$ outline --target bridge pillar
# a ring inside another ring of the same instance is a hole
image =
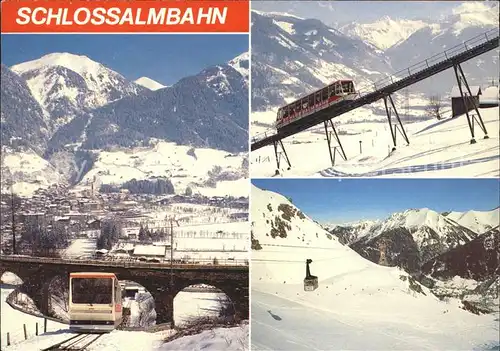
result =
[[[472,93],[460,64],[457,64],[453,66],[458,86],[463,102],[468,124],[471,134],[471,139],[470,144],[475,144],[476,143],[474,131],[474,121],[476,120],[484,134],[484,140],[489,138],[486,127],[483,121],[480,113],[474,99],[473,98]],[[477,114],[477,118],[473,114],[472,118],[469,114],[468,104],[467,100],[462,88],[462,81],[466,88],[468,93],[469,99],[472,103],[474,109]]]
[[[157,324],[170,323],[172,328],[174,327],[174,315],[173,311],[174,305],[174,296],[168,291],[150,291],[155,301],[156,321]]]
[[[229,287],[221,287],[231,301],[233,305],[235,316],[236,321],[240,321],[242,320],[249,319],[249,291],[248,286],[244,286],[237,287],[233,286]]]
[[[282,157],[284,158],[288,165],[288,170],[292,169],[291,168],[291,164],[283,144],[281,139],[273,142],[275,154],[277,165],[277,169],[275,175],[279,175],[280,166],[280,162]],[[280,147],[281,151],[278,150],[278,147]]]
[[[383,98],[385,108],[388,119],[391,135],[393,142],[393,146],[392,151],[396,151],[397,141],[396,142],[397,131],[399,131],[405,140],[408,145],[410,144],[402,123],[398,112],[391,96],[392,95],[388,95]],[[399,129],[397,123],[393,126],[391,118],[391,110],[388,105],[387,100],[391,103],[392,110],[394,111],[396,118],[400,128]]]
[[[327,140],[331,164],[333,167],[335,164],[335,159],[336,153],[339,153],[342,158],[343,158],[345,162],[347,159],[344,149],[340,141],[339,137],[332,120],[329,120],[324,122],[324,127]],[[332,149],[332,137],[334,138],[338,145],[339,146],[333,146],[333,152]],[[329,131],[329,126],[331,127],[332,131]],[[340,148],[340,152],[339,150],[338,148]]]
[[[38,309],[43,315],[48,316],[49,314],[49,286],[53,276],[52,274],[48,274],[42,271],[40,271],[25,279],[19,289],[20,292],[25,294],[32,299]]]

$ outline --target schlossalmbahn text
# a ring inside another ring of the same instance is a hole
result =
[[[147,9],[137,8],[127,8],[123,9],[116,7],[106,8],[100,7],[92,9],[85,7],[81,7],[71,12],[69,8],[22,7],[18,9],[16,23],[20,25],[26,25],[31,23],[37,25],[50,25],[52,24],[66,26],[78,25],[82,26],[89,25],[93,25],[97,26],[104,25],[172,25],[187,24],[198,25],[203,24],[207,25],[220,24],[225,24],[228,13],[228,7],[208,7],[194,8],[190,7],[183,9],[173,7],[165,8],[151,8]]]

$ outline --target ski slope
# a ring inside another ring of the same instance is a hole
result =
[[[379,266],[363,258],[332,236],[309,218],[302,214],[284,197],[278,194],[252,187],[252,214],[254,239],[262,246],[260,250],[252,250],[251,282],[252,286],[252,346],[254,350],[336,350],[340,349],[419,350],[486,350],[498,345],[499,327],[494,315],[475,315],[462,309],[462,303],[456,299],[443,302],[399,268]],[[319,288],[312,292],[305,292],[303,286],[306,259],[312,259],[311,274],[318,276]],[[272,236],[272,229],[279,223],[284,223],[286,237]]]
[[[287,171],[288,165],[282,159],[280,173],[284,177],[446,177],[496,177],[500,175],[498,168],[499,156],[499,107],[480,109],[490,139],[484,140],[482,132],[476,122],[475,129],[477,144],[470,144],[471,137],[465,115],[453,119],[449,118],[438,121],[434,119],[421,122],[405,124],[405,129],[411,145],[406,145],[400,133],[397,133],[397,149],[392,153],[392,141],[387,122],[342,123],[334,120],[339,136],[347,157],[347,161],[342,160],[340,154],[336,154],[336,164],[332,167],[323,126],[319,125],[304,132],[283,140],[284,145],[292,165],[291,169]],[[275,175],[276,164],[273,146],[268,146],[251,153],[251,171],[253,177],[266,177]],[[314,157],[304,157],[307,155],[314,155]]]

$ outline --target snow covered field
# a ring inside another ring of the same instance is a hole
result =
[[[95,176],[98,183],[103,184],[121,184],[134,178],[138,180],[154,177],[165,177],[170,178],[177,193],[183,193],[188,186],[192,188],[193,192],[208,196],[215,195],[224,196],[228,195],[239,196],[247,196],[248,192],[247,182],[242,175],[242,165],[245,155],[231,155],[227,152],[213,149],[196,149],[186,146],[161,141],[152,147],[124,151],[100,152],[99,156],[92,169],[83,178],[82,183],[92,182]],[[239,180],[219,182],[215,188],[202,185],[211,178],[207,173],[213,170],[215,165],[221,166],[222,170],[241,175]]]
[[[462,309],[461,300],[451,298],[446,302],[440,300],[401,269],[381,266],[366,260],[348,247],[341,244],[318,224],[300,212],[284,197],[278,194],[252,187],[252,212],[254,237],[261,246],[261,250],[252,250],[251,297],[252,349],[257,350],[331,350],[347,349],[382,350],[492,350],[500,345],[498,315],[476,315]],[[306,259],[312,259],[311,274],[318,276],[319,288],[311,292],[304,291],[303,282],[306,272]],[[290,219],[282,226],[288,229],[284,232],[278,230],[279,236],[272,237],[271,223],[279,223],[280,213],[286,213]]]
[[[392,142],[387,122],[346,123],[344,116],[334,121],[347,157],[346,162],[337,154],[336,165],[332,168],[323,126],[321,125],[284,140],[284,145],[292,165],[291,170],[287,170],[286,162],[282,160],[280,173],[285,177],[309,176],[316,177],[484,177],[495,177],[499,175],[498,170],[499,134],[498,107],[480,110],[490,138],[485,141],[479,126],[475,124],[476,144],[470,145],[471,138],[465,115],[453,119],[431,120],[404,125],[411,145],[406,145],[400,133],[397,134],[398,146],[396,151],[391,154]],[[274,175],[276,165],[273,147],[269,146],[251,153],[251,167],[252,177],[265,177]],[[304,155],[315,155],[305,159]],[[253,135],[259,132],[251,130]],[[362,152],[360,154],[360,141]]]

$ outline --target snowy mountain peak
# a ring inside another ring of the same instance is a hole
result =
[[[500,220],[500,209],[498,207],[490,211],[478,211],[472,210],[465,212],[452,212],[447,215],[447,219],[448,218],[469,229],[479,234],[481,234],[497,226]]]
[[[228,62],[228,65],[232,67],[236,70],[246,78],[250,77],[249,76],[249,53],[248,51],[239,55]]]
[[[477,27],[498,26],[499,21],[498,16],[498,2],[496,5],[486,4],[483,2],[464,2],[453,10],[453,24],[454,34],[458,35],[465,29],[469,27]]]
[[[251,193],[252,199],[252,218],[256,219],[252,222],[252,230],[261,245],[269,244],[273,245],[287,243],[285,244],[300,247],[312,246],[331,247],[339,244],[336,238],[307,216],[296,207],[284,196],[270,191],[262,190],[252,185]]]
[[[12,67],[13,71],[20,75],[27,83],[32,94],[44,109],[49,112],[53,121],[52,131],[56,131],[58,127],[71,121],[78,112],[89,109],[100,107],[129,95],[135,95],[144,89],[140,86],[125,79],[122,75],[87,57],[68,53],[50,53],[38,59],[18,64]]]
[[[341,32],[351,37],[364,40],[379,49],[385,50],[405,40],[417,31],[425,27],[429,26],[429,24],[423,21],[417,20],[403,20],[399,19],[395,20],[388,16],[385,16],[380,19],[371,23],[351,23],[340,28]]]
[[[153,91],[161,89],[167,87],[154,80],[147,77],[141,77],[134,81],[135,83],[144,87],[148,89]]]
[[[90,59],[86,56],[73,54],[65,52],[63,53],[54,53],[48,54],[40,58],[13,66],[12,70],[19,74],[48,67],[60,66],[73,71],[81,75],[88,74],[98,74],[101,70],[106,69],[103,65]]]

